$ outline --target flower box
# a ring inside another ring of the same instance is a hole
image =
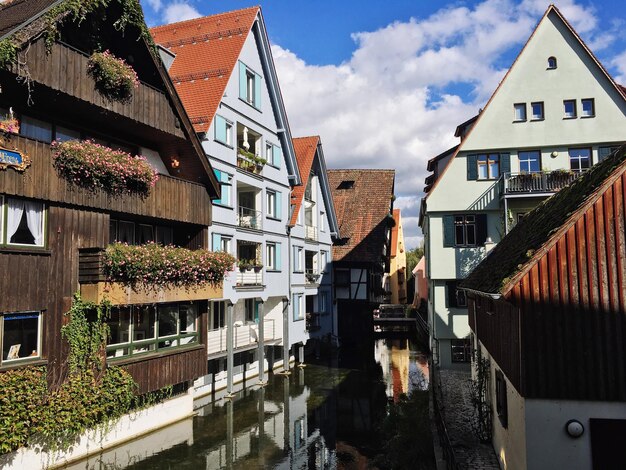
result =
[[[91,55],[88,62],[87,69],[88,74],[92,77],[95,83],[96,90],[104,97],[108,100],[124,103],[128,103],[132,98],[133,94],[133,90],[139,86],[139,81],[136,73],[132,67],[123,60],[116,57],[107,50],[103,52],[97,52]]]
[[[14,118],[5,119],[0,121],[0,131],[8,133],[19,134],[20,128],[20,124],[18,119]]]
[[[73,140],[63,142],[53,141],[52,146],[55,151],[53,158],[53,164],[58,173],[73,185],[94,191],[101,189],[112,195],[126,194],[136,194],[146,198],[159,177],[156,170],[152,168],[145,158],[138,156],[133,156],[128,153],[118,150],[114,150],[90,140],[83,141]]]

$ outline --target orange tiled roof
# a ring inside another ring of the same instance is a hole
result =
[[[319,141],[319,136],[294,138],[293,142],[302,183],[302,185],[293,188],[291,204],[295,206],[291,218],[290,225],[295,226],[298,214],[301,207],[309,177]]]
[[[394,190],[395,170],[352,169],[354,170],[328,170],[328,177],[343,243],[333,247],[333,261],[380,263],[386,241],[387,217],[391,209],[391,200]],[[344,182],[355,182],[352,186],[346,189]]]
[[[156,27],[151,29],[155,42],[175,53],[176,57],[169,72],[186,109],[197,132],[207,132],[212,122],[215,113],[222,98],[227,84],[235,68],[243,46],[260,10],[259,6]]]
[[[393,218],[395,223],[391,231],[391,257],[395,257],[397,253],[398,237],[398,233],[400,225],[400,209],[393,209]]]

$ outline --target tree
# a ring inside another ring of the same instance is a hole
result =
[[[424,255],[424,247],[423,243],[418,247],[417,247],[412,250],[408,250],[406,254],[406,260],[407,276],[410,276],[413,270],[420,260]]]

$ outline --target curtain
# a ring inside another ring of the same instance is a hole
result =
[[[11,237],[16,233],[20,224],[23,214],[25,205],[25,201],[10,199],[8,201],[7,235],[7,242],[10,242]]]
[[[43,206],[41,203],[25,202],[24,205],[26,211],[27,223],[29,229],[34,239],[34,244],[38,246],[43,246],[44,242],[43,223],[43,214],[44,216]]]

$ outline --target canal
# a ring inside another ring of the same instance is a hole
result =
[[[242,388],[232,401],[217,396],[196,400],[196,416],[77,464],[75,468],[182,469],[343,469],[388,468],[433,469],[434,461],[428,411],[428,356],[406,339],[379,339],[358,350],[343,350],[331,358],[310,360],[305,367],[295,367],[290,375],[270,375],[267,386]]]

